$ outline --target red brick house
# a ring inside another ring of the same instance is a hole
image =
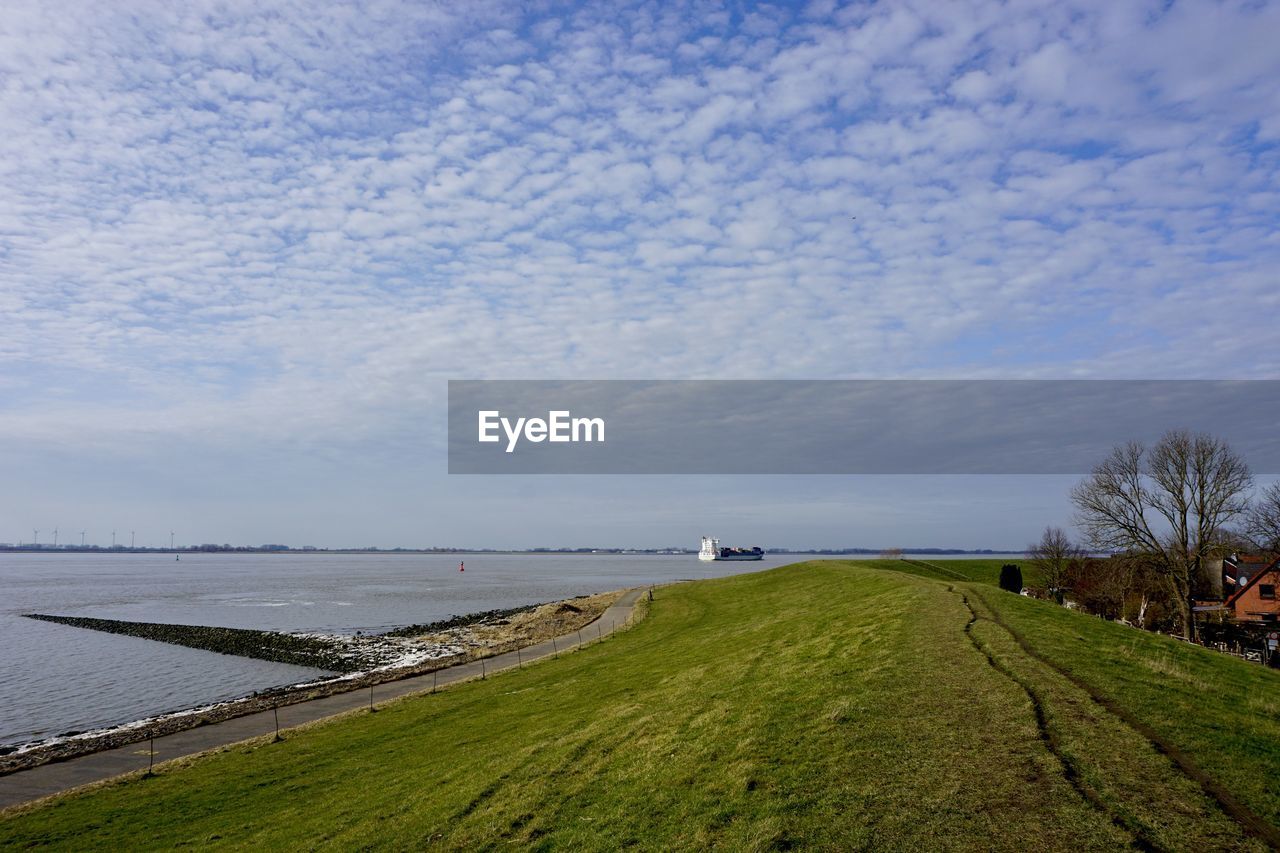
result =
[[[1230,617],[1240,622],[1280,622],[1280,601],[1277,597],[1277,590],[1280,586],[1280,559],[1272,559],[1241,557],[1225,559],[1223,563],[1223,585],[1226,596],[1225,609]]]

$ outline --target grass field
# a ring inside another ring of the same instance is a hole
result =
[[[595,849],[650,847],[957,849],[1267,849],[1263,837],[1280,819],[1280,677],[1259,667],[999,591],[978,565],[967,569],[979,583],[927,577],[871,562],[823,561],[659,590],[648,617],[634,628],[572,655],[292,734],[283,744],[243,746],[24,811],[0,822],[0,845],[130,848],[215,844],[230,847],[553,847]],[[1153,744],[1153,737],[1210,780],[1210,789]],[[1243,815],[1230,816],[1212,792],[1234,797]]]
[[[908,560],[886,559],[849,561],[859,566],[879,568],[953,582],[971,582],[998,586],[1001,566],[1010,562],[1017,564],[1023,573],[1025,586],[1034,586],[1040,583],[1039,575],[1027,559],[1005,558],[1001,559],[946,559]]]

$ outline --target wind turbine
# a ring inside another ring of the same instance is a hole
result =
[[[39,529],[33,529],[33,546],[38,544],[38,539]]]
[[[174,531],[171,530],[170,537],[171,535],[171,550],[174,550]]]
[[[134,539],[136,531],[131,531],[131,543],[130,547],[131,551],[135,547],[134,543]]]
[[[54,530],[54,535],[53,546],[56,550],[57,545],[58,535],[59,530],[56,526]]]
[[[82,530],[80,536],[81,534],[81,547],[83,548],[85,543],[84,542],[86,531]]]
[[[112,549],[114,550],[116,546],[116,533],[117,531],[113,529],[112,534]]]

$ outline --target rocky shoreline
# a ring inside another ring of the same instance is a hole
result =
[[[314,681],[262,690],[249,696],[88,732],[67,732],[51,739],[22,745],[0,746],[0,775],[71,758],[270,709],[413,676],[510,650],[590,623],[622,593],[614,592],[543,604],[457,616],[427,624],[407,626],[384,634],[347,636],[275,632],[32,614],[28,617],[78,627],[145,638],[223,653],[315,667],[337,673]]]

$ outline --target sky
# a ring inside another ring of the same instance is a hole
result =
[[[1022,547],[1047,524],[1069,524],[1068,477],[449,477],[444,453],[447,379],[1277,378],[1276,318],[1280,316],[1280,3],[1191,2],[806,4],[401,2],[13,3],[0,20],[0,541],[29,541],[35,528],[109,545],[112,528],[153,544],[210,542],[404,546],[695,545],[699,534],[772,545]]]

